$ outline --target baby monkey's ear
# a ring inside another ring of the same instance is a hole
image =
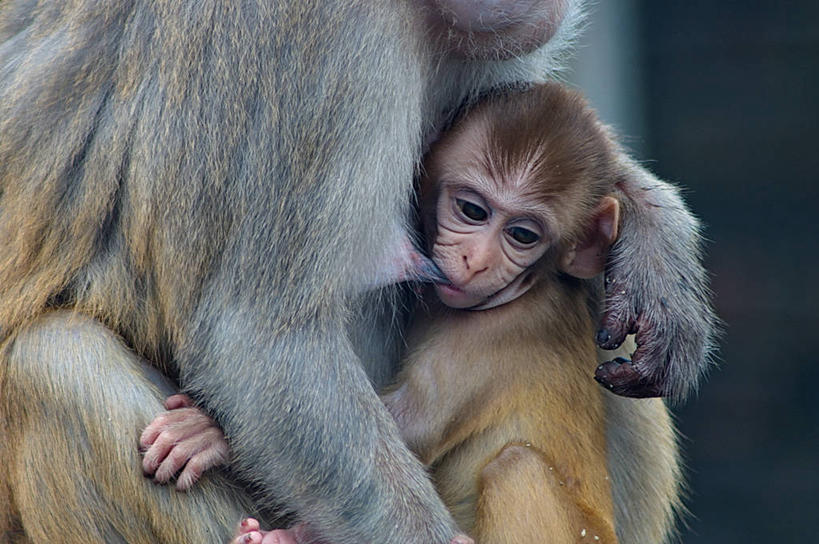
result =
[[[560,267],[563,272],[576,277],[584,279],[591,278],[599,274],[604,270],[610,247],[617,238],[619,222],[619,202],[615,197],[607,196],[602,198],[592,217],[590,225],[586,230],[581,240],[566,252],[560,260]]]

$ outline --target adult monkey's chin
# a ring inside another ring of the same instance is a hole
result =
[[[562,21],[568,4],[575,0],[424,0],[428,6],[433,31],[447,50],[467,58],[500,60],[529,53],[549,41],[554,35]]]

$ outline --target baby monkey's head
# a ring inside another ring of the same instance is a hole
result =
[[[449,307],[479,310],[494,307],[520,297],[549,269],[581,278],[590,278],[603,271],[609,248],[616,238],[619,218],[619,202],[611,196],[616,182],[613,149],[605,129],[580,94],[552,82],[524,91],[491,97],[468,111],[432,149],[426,161],[421,187],[421,212],[432,259],[449,278],[451,285],[436,285],[437,295]]]

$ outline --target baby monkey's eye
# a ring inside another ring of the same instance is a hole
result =
[[[488,217],[488,213],[485,209],[478,205],[468,201],[460,199],[456,199],[456,203],[459,209],[467,219],[478,222],[486,220]]]
[[[540,238],[539,234],[531,230],[518,226],[514,226],[507,229],[507,231],[513,240],[519,244],[525,246],[531,245],[537,242]]]

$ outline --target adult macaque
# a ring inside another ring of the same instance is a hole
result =
[[[223,427],[234,452],[231,477],[248,484],[258,505],[283,504],[333,544],[369,542],[446,543],[457,533],[455,524],[371,386],[349,339],[371,329],[346,330],[360,291],[376,280],[369,271],[386,257],[394,232],[402,232],[422,147],[462,103],[494,86],[547,79],[577,32],[581,3],[576,0],[532,0],[521,3],[470,1],[285,1],[1,0],[0,5],[0,417],[0,534],[13,541],[168,543],[225,541],[249,501],[243,488],[216,476],[184,496],[146,483],[137,472],[136,435],[161,409],[162,393],[140,367],[147,360],[197,400]],[[604,339],[612,347],[639,326],[634,365],[606,366],[601,376],[623,394],[684,396],[705,368],[711,320],[700,263],[697,225],[673,189],[620,156],[630,173],[619,187],[626,217],[610,268]],[[617,431],[611,439],[623,473],[653,470],[654,449],[637,456],[638,443]],[[616,493],[639,496],[640,481],[612,474]],[[612,408],[610,430],[642,417]],[[655,259],[660,248],[671,248],[669,261]]]
[[[619,202],[611,196],[622,173],[610,138],[579,95],[557,84],[544,84],[521,93],[495,96],[478,105],[435,145],[426,162],[421,187],[421,215],[432,258],[451,282],[428,289],[408,331],[406,355],[396,384],[380,397],[398,423],[404,441],[429,469],[437,489],[458,524],[480,544],[543,542],[617,542],[606,447],[605,392],[592,381],[590,364],[596,357],[593,334],[600,292],[595,283],[581,281],[601,274],[619,226]],[[176,487],[186,490],[214,459],[226,459],[228,448],[209,418],[190,410],[169,411],[149,426],[142,438],[145,471],[164,483],[181,470]],[[678,488],[666,481],[668,474],[649,475],[666,494],[653,497],[668,510],[678,504]],[[246,524],[238,542],[267,539],[254,523]],[[171,397],[169,407],[192,405],[183,397]],[[623,542],[638,542],[636,535],[623,528]],[[641,521],[647,524],[668,523],[668,518]],[[257,396],[248,403],[265,401]]]

